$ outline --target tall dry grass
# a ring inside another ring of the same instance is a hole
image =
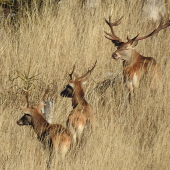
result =
[[[100,4],[97,9],[90,9],[79,2],[80,1],[64,0],[60,4],[52,9],[47,5],[44,8],[41,15],[37,15],[36,11],[31,15],[27,12],[27,19],[24,18],[20,20],[20,27],[16,30],[11,26],[1,27],[0,56],[0,165],[0,169],[11,170],[41,170],[46,169],[46,162],[48,158],[47,152],[43,150],[41,143],[37,140],[34,131],[28,127],[20,127],[15,123],[23,114],[20,107],[26,104],[25,97],[21,89],[31,87],[30,102],[34,105],[40,98],[49,83],[51,90],[50,96],[56,87],[58,90],[55,107],[54,123],[60,123],[64,125],[72,108],[70,99],[63,98],[59,95],[67,81],[68,72],[70,72],[74,63],[76,63],[76,71],[82,74],[90,68],[97,59],[97,65],[90,78],[89,83],[85,86],[87,100],[93,105],[98,121],[98,126],[95,133],[91,133],[85,132],[82,145],[69,152],[65,160],[61,161],[57,155],[53,160],[51,169],[86,170],[102,170],[106,169],[135,170],[166,170],[170,169],[169,161],[170,157],[170,104],[169,100],[170,96],[170,75],[169,64],[170,50],[169,46],[170,40],[170,27],[149,39],[141,41],[136,48],[138,51],[146,56],[152,56],[158,60],[162,65],[164,76],[163,81],[164,87],[163,92],[158,92],[155,94],[149,90],[148,86],[147,79],[142,80],[140,88],[131,104],[129,104],[127,99],[128,93],[126,88],[121,81],[112,88],[108,88],[105,94],[101,95],[92,90],[96,86],[98,82],[102,81],[108,77],[108,73],[118,74],[122,70],[122,65],[121,61],[116,61],[111,58],[111,54],[116,48],[104,36],[103,29],[109,31],[104,21],[104,16],[108,17],[112,8],[112,17],[114,21],[124,14],[123,21],[119,27],[115,29],[117,34],[125,41],[127,35],[132,38],[139,33],[142,35],[149,33],[155,26],[147,21],[145,23],[141,17],[141,13],[142,1],[119,1],[109,0]],[[169,9],[169,0],[166,7]]]

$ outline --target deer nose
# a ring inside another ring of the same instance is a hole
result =
[[[20,120],[18,120],[17,123],[19,125],[23,125],[23,122]]]
[[[116,59],[117,55],[118,54],[114,53],[112,54],[112,58]]]
[[[65,97],[65,90],[61,92],[60,95],[63,97]]]

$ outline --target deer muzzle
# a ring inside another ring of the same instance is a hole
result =
[[[23,121],[22,120],[18,120],[17,123],[18,125],[22,126],[23,125]]]
[[[115,53],[113,53],[112,56],[113,59],[118,59],[118,55]]]

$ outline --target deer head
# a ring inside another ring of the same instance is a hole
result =
[[[44,106],[42,102],[38,105],[37,109],[36,107],[24,108],[22,108],[23,112],[24,112],[24,116],[21,117],[17,122],[17,124],[21,126],[26,125],[31,125],[33,126],[35,122],[34,122],[33,118],[34,114],[37,114],[41,116],[39,117],[42,117],[41,110],[43,106]]]
[[[84,91],[82,87],[82,85],[83,85],[87,82],[89,77],[94,69],[96,65],[97,61],[96,61],[93,67],[89,70],[83,75],[80,77],[79,78],[76,74],[75,77],[76,77],[73,81],[73,74],[75,69],[75,65],[74,64],[72,72],[69,75],[68,85],[66,87],[61,93],[62,98],[63,97],[66,97],[73,98],[73,96],[79,93],[83,98],[84,94]]]
[[[18,121],[17,124],[20,125],[31,125],[31,119],[32,113],[37,112],[38,112],[44,116],[46,119],[45,115],[46,116],[45,114],[49,114],[48,112],[44,113],[45,107],[47,106],[45,106],[48,101],[49,100],[45,100],[46,97],[49,92],[49,86],[48,86],[39,102],[37,103],[33,106],[29,107],[30,106],[29,101],[29,97],[30,91],[28,90],[23,90],[25,91],[25,95],[27,104],[27,107],[26,108],[22,108],[22,110],[23,110],[25,114],[21,119],[21,121]],[[27,119],[28,121],[25,120]],[[28,123],[25,123],[26,122]]]
[[[138,35],[132,39],[129,39],[127,36],[127,39],[128,41],[124,43],[123,43],[119,46],[118,47],[116,51],[112,54],[112,58],[118,60],[116,59],[120,59],[119,58],[123,60],[127,60],[129,59],[127,58],[132,56],[132,54],[134,47],[138,44],[138,40],[137,42],[136,39],[138,36]]]
[[[21,126],[26,125],[32,125],[33,121],[32,116],[30,114],[26,114],[26,112],[23,117],[19,118],[21,119],[17,121],[17,124]]]
[[[133,52],[135,52],[134,49],[134,48],[138,43],[139,40],[142,40],[152,36],[157,33],[163,29],[164,29],[170,26],[170,19],[167,23],[163,24],[163,21],[161,17],[161,21],[158,27],[149,34],[145,36],[141,37],[138,36],[138,35],[131,39],[127,37],[127,42],[124,42],[114,33],[113,26],[118,26],[120,24],[123,17],[122,17],[118,20],[113,23],[111,21],[111,16],[109,16],[109,20],[108,22],[105,18],[105,21],[110,28],[111,29],[111,33],[104,32],[110,37],[104,36],[108,39],[111,40],[114,45],[117,46],[117,49],[112,55],[113,58],[116,59],[128,60],[128,57],[131,57]]]

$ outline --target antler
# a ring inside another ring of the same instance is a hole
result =
[[[27,108],[29,107],[29,100],[28,99],[29,95],[29,91],[27,89],[26,94],[26,96]]]
[[[161,21],[158,27],[153,31],[149,34],[145,36],[136,38],[136,40],[142,40],[147,38],[157,33],[163,29],[168,28],[166,27],[170,26],[170,20],[165,24],[163,26],[163,20],[161,16]]]
[[[80,77],[75,80],[80,80],[85,77],[89,74],[91,74],[91,73],[96,66],[97,61],[96,59],[96,62],[95,62],[93,67],[89,70],[88,69],[87,73]]]
[[[44,104],[46,96],[49,92],[49,88],[50,89],[48,84],[46,91],[45,89],[45,91],[44,95],[42,97],[38,102],[38,103],[35,104],[34,107],[39,107],[39,106],[42,101]]]
[[[53,92],[53,97],[52,95],[51,99],[56,98],[56,97],[58,90],[58,84],[56,82],[54,87],[55,89]]]
[[[73,80],[73,77],[72,76],[74,72],[75,68],[75,64],[74,64],[72,72],[69,74],[71,80]]]
[[[110,38],[106,36],[105,37],[113,42],[115,45],[121,43],[122,41],[119,37],[115,35],[113,28],[113,26],[118,26],[120,24],[123,17],[123,16],[118,20],[112,23],[111,22],[111,16],[109,16],[109,20],[108,22],[105,17],[105,22],[109,25],[109,26],[111,30],[111,34],[106,32],[107,31],[104,31],[105,33],[111,37],[112,38]]]
[[[25,94],[27,105],[27,109],[29,106],[29,98],[28,100],[29,96],[29,90],[24,89],[22,90],[26,93]]]
[[[45,101],[46,96],[49,92],[49,85],[48,85],[46,90],[45,91],[44,95],[42,96],[41,101]]]

